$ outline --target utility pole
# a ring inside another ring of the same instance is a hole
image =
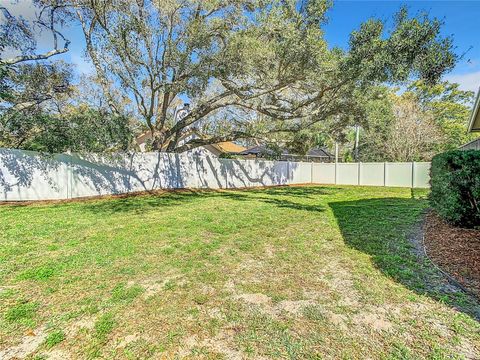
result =
[[[357,123],[357,125],[355,125],[355,138],[354,153],[355,161],[358,162],[359,160],[359,135],[360,127]]]

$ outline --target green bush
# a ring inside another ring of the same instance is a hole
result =
[[[480,151],[474,150],[462,151],[456,150],[440,154],[435,156],[432,161],[431,174],[431,187],[430,202],[432,206],[443,219],[457,226],[468,227],[476,227],[480,226]]]

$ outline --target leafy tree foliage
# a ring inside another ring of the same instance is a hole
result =
[[[132,144],[131,122],[126,117],[113,114],[104,107],[90,105],[82,100],[78,87],[72,85],[73,73],[73,66],[62,61],[46,62],[49,58],[68,51],[69,42],[58,29],[68,18],[64,2],[34,1],[39,13],[34,20],[28,21],[22,17],[13,17],[6,7],[0,7],[0,12],[5,19],[0,28],[0,146],[47,152],[82,151],[99,152],[114,150],[127,150]],[[36,52],[36,43],[35,32],[47,30],[53,35],[53,49],[44,53]],[[7,50],[17,55],[7,57]]]
[[[435,122],[440,128],[444,136],[444,141],[439,144],[438,151],[441,152],[456,149],[460,146],[474,139],[476,136],[472,134],[468,134],[466,130],[469,122],[471,111],[471,107],[474,97],[474,93],[470,91],[463,91],[459,89],[459,85],[454,83],[443,82],[433,85],[428,85],[421,81],[416,81],[408,87],[408,91],[417,99],[421,108],[425,111],[431,114]]]
[[[369,94],[383,83],[399,83],[418,77],[427,85],[436,83],[457,61],[451,38],[440,36],[441,21],[422,14],[412,17],[403,7],[396,16],[394,26],[388,30],[383,22],[373,19],[366,22],[351,34],[349,50],[329,49],[322,30],[331,1],[325,0],[202,0],[182,1],[178,0],[140,1],[34,0],[40,14],[30,23],[21,18],[13,18],[5,7],[0,8],[7,21],[0,31],[5,36],[0,43],[0,90],[5,101],[2,105],[2,137],[4,144],[20,144],[29,148],[72,149],[79,143],[72,132],[64,132],[73,138],[61,140],[57,130],[84,126],[88,131],[104,124],[104,129],[92,134],[84,134],[88,140],[79,148],[106,149],[122,147],[128,139],[97,141],[92,140],[104,130],[118,135],[125,132],[112,130],[110,120],[119,120],[119,130],[132,125],[126,119],[139,118],[152,134],[154,149],[180,152],[206,144],[238,139],[279,139],[293,149],[304,151],[308,145],[332,140],[311,135],[312,131],[328,130],[332,138],[341,139],[346,126],[365,123]],[[70,42],[61,33],[62,24],[75,20],[81,27],[86,43],[86,50],[96,70],[96,80],[102,94],[100,108],[84,102],[71,84],[71,69],[63,63],[37,62],[68,51]],[[52,51],[37,53],[34,33],[38,29],[49,31],[53,38]],[[193,128],[200,129],[206,135],[180,144],[181,135]],[[190,111],[178,118],[178,103],[185,98],[191,99]],[[74,116],[65,109],[72,106],[85,110],[84,106],[90,106],[82,116]],[[1,57],[7,47],[16,48],[20,55],[8,58]],[[57,139],[60,146],[54,147],[50,139]],[[95,118],[107,118],[103,124]]]
[[[9,96],[0,106],[0,110],[12,110],[19,111],[23,110],[30,111],[39,111],[43,105],[60,97],[68,95],[71,91],[71,87],[73,67],[70,65],[61,61],[50,63],[37,63],[23,64],[16,66],[14,71],[10,71],[5,80],[9,90]]]
[[[415,76],[433,84],[456,63],[457,57],[453,51],[451,38],[442,38],[440,34],[441,21],[422,15],[410,17],[404,8],[397,14],[394,27],[389,33],[381,21],[369,20],[351,34],[350,50],[330,49],[324,38],[322,28],[330,2],[323,0],[284,0],[264,1],[260,0],[190,1],[167,0],[134,2],[125,0],[96,2],[75,0],[71,9],[82,26],[89,54],[112,113],[121,114],[123,109],[110,94],[118,84],[125,97],[135,100],[132,109],[147,125],[152,135],[154,148],[181,151],[205,144],[241,138],[262,137],[276,133],[293,133],[322,122],[345,125],[358,120],[352,109],[361,108],[356,94],[382,82],[401,82]],[[182,145],[178,143],[181,134],[191,127],[201,127],[212,130],[206,138],[194,139]],[[190,112],[180,120],[175,118],[175,100],[185,96],[191,99]],[[238,113],[249,113],[239,118]]]
[[[11,99],[13,95],[10,94],[9,77],[16,73],[17,65],[28,62],[45,60],[68,51],[70,42],[62,33],[59,29],[68,19],[64,3],[56,1],[33,0],[33,5],[37,10],[37,14],[36,18],[32,20],[28,20],[21,16],[16,17],[12,15],[6,6],[0,6],[0,16],[2,19],[0,26],[0,100]],[[36,52],[37,42],[35,34],[42,31],[46,31],[52,35],[52,49],[46,52]],[[8,56],[9,53],[16,54],[12,56]]]
[[[396,94],[399,89],[384,87],[379,87],[367,93],[365,101],[365,120],[362,126],[360,138],[360,160],[365,161],[430,161],[434,154],[455,149],[473,139],[475,135],[468,134],[467,129],[473,97],[471,92],[459,90],[458,85],[446,82],[440,82],[434,85],[429,85],[422,81],[415,81],[408,86],[406,91],[401,95]],[[349,134],[349,142],[354,143],[353,134]],[[347,152],[352,151],[350,146]]]
[[[84,106],[79,106],[64,114],[54,114],[46,112],[23,112],[14,111],[6,113],[0,116],[0,147],[18,148],[49,153],[59,153],[67,151],[78,152],[91,152],[124,151],[129,149],[133,140],[128,120],[117,116]]]
[[[12,66],[23,62],[44,60],[66,52],[69,50],[70,41],[65,37],[59,29],[68,19],[68,14],[65,2],[54,0],[50,1],[40,0],[33,0],[32,5],[36,7],[37,13],[36,18],[32,20],[28,20],[21,16],[17,17],[12,15],[6,6],[0,6],[0,12],[4,20],[0,25],[0,63],[4,66]],[[35,34],[41,31],[48,31],[52,36],[52,49],[46,52],[36,52],[37,44],[37,40]],[[18,54],[10,57],[5,57],[5,51],[9,49],[15,49]]]

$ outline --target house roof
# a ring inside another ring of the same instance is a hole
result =
[[[333,158],[335,156],[329,152],[324,148],[312,148],[314,149],[310,149],[306,154],[307,156],[316,157],[329,157]]]
[[[223,142],[215,144],[213,145],[216,147],[221,151],[225,153],[239,153],[247,149],[244,147],[228,141],[229,142]]]
[[[237,153],[246,150],[246,148],[229,141],[227,142],[222,142],[215,144],[209,144],[222,153]],[[138,136],[137,136],[136,140],[138,145],[142,144],[151,139],[152,137],[151,132],[147,131]],[[196,131],[192,129],[181,136],[182,139],[194,133],[201,137]]]
[[[460,150],[480,150],[480,138],[477,138],[459,147]]]
[[[249,155],[268,154],[272,154],[275,152],[271,149],[269,149],[264,145],[258,145],[240,152],[238,153],[241,155]],[[286,150],[282,150],[282,155],[284,155],[288,154],[288,151]]]
[[[468,130],[469,132],[473,132],[480,131],[480,88],[479,90],[476,99],[472,114],[471,116],[469,125]]]

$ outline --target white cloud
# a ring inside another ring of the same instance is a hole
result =
[[[476,92],[479,90],[480,84],[480,71],[475,71],[477,72],[473,72],[462,74],[454,74],[445,76],[445,80],[456,83],[460,84],[460,89],[464,90],[468,90]]]
[[[17,1],[11,0],[6,2],[2,5],[5,6],[13,16],[21,16],[27,20],[31,21],[36,18],[36,10],[37,10],[33,4],[32,0],[19,0]],[[3,15],[2,18],[3,21]]]
[[[13,16],[17,18],[21,17],[27,21],[31,26],[37,18],[39,8],[35,7],[32,0],[2,0],[6,3],[1,5],[6,7],[11,14]],[[37,43],[37,48],[46,50],[50,50],[53,46],[53,37],[52,33],[48,30],[37,26],[33,26],[34,37]],[[2,15],[0,15],[0,23],[5,22],[5,17]]]

